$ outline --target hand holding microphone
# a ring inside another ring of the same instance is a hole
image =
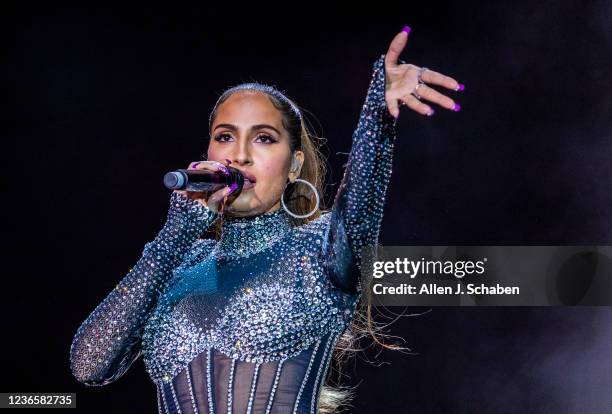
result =
[[[182,190],[175,189],[174,191],[200,203],[215,212],[222,212],[225,205],[230,203],[235,200],[240,193],[244,182],[244,177],[235,169],[227,166],[232,162],[226,159],[226,164],[216,161],[202,161],[192,162],[186,170],[179,170],[168,173],[164,178],[164,184],[169,188],[187,188]],[[216,174],[195,174],[195,170],[212,172]]]

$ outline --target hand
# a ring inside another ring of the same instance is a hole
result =
[[[464,86],[452,78],[429,69],[420,68],[411,64],[398,64],[399,57],[407,42],[409,28],[407,27],[396,35],[391,42],[385,57],[385,63],[386,85],[385,98],[389,112],[396,118],[400,115],[400,106],[405,105],[417,112],[424,115],[433,115],[434,111],[430,106],[422,101],[426,100],[437,104],[447,109],[459,111],[460,107],[454,100],[438,92],[426,84],[439,85],[455,91],[463,90]],[[416,93],[420,96],[421,100],[413,94],[418,83],[419,70],[422,70],[421,83]]]
[[[231,203],[235,198],[231,199],[232,191],[229,186],[227,186],[212,193],[207,191],[198,192],[179,190],[174,190],[174,191],[200,203],[215,212],[223,211],[225,205]],[[217,171],[228,168],[226,167],[232,162],[228,160],[223,163],[216,161],[198,161],[190,163],[188,169],[203,169],[211,171]]]

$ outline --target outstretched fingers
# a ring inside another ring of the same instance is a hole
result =
[[[387,52],[385,56],[385,65],[387,69],[392,68],[398,66],[399,60],[400,55],[404,48],[407,42],[410,30],[410,26],[405,26],[403,30],[396,35],[392,40],[390,44]]]
[[[464,85],[460,83],[453,78],[432,70],[431,69],[427,69],[423,71],[421,79],[425,82],[442,86],[448,89],[456,91],[460,91],[464,90]]]
[[[418,99],[414,96],[410,94],[401,97],[401,102],[405,104],[406,106],[419,113],[423,115],[431,116],[435,113],[434,109],[429,106]]]
[[[391,99],[387,98],[386,100],[387,106],[389,112],[393,117],[397,119],[400,113],[400,109],[399,106],[403,103],[397,99]]]
[[[421,98],[433,103],[437,104],[442,107],[448,109],[455,111],[459,109],[459,105],[451,98],[441,93],[425,84],[423,84],[418,88],[418,93]]]

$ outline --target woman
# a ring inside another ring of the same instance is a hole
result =
[[[250,182],[237,195],[234,188],[224,188],[211,194],[173,191],[167,221],[155,239],[146,244],[141,259],[80,327],[70,348],[71,368],[75,378],[88,385],[105,385],[118,379],[141,354],[157,390],[160,413],[310,413],[333,410],[333,394],[323,387],[334,350],[342,333],[350,333],[361,291],[358,281],[362,247],[377,244],[391,162],[400,104],[428,116],[434,111],[423,99],[456,111],[459,106],[424,83],[437,84],[456,91],[464,88],[452,78],[400,61],[399,56],[407,41],[409,30],[407,26],[392,39],[388,52],[375,62],[373,75],[355,134],[349,160],[331,211],[320,211],[318,195],[322,187],[320,158],[298,107],[278,90],[255,82],[230,88],[220,97],[211,114],[208,160],[190,164],[190,168],[217,170],[231,166],[241,171]],[[205,231],[217,228],[215,238],[199,238]]]

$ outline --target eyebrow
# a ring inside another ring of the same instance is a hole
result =
[[[277,134],[281,135],[280,131],[274,127],[268,124],[256,124],[251,127],[251,130],[257,130],[267,128],[274,130]],[[215,130],[222,127],[227,128],[234,131],[237,131],[238,129],[235,125],[231,124],[219,124],[213,129]]]

